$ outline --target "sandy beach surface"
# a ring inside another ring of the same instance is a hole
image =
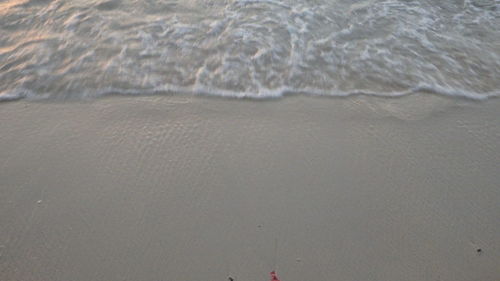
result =
[[[422,94],[394,99],[369,97],[325,98],[293,96],[277,100],[259,101],[181,96],[109,97],[86,102],[37,102],[19,101],[0,104],[0,280],[11,281],[125,280],[158,281],[222,281],[231,276],[237,281],[265,281],[271,270],[276,269],[282,281],[358,281],[362,280],[399,281],[437,280],[462,281],[498,281],[500,275],[500,99],[477,102]]]

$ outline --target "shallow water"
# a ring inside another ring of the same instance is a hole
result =
[[[1,0],[0,5],[0,100],[25,98],[38,99],[76,99],[97,97],[108,94],[146,95],[174,92],[186,94],[265,98],[297,93],[304,94],[340,96],[355,94],[398,96],[421,92],[481,99],[500,95],[500,0],[455,0],[445,1],[423,0],[274,0],[115,0],[107,1],[67,0]]]

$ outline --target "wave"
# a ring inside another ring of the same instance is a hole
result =
[[[11,101],[23,99],[34,100],[40,100],[53,99],[57,100],[82,99],[92,99],[107,96],[142,96],[179,94],[186,95],[216,97],[263,100],[282,98],[286,96],[297,95],[335,97],[364,96],[371,96],[391,98],[397,98],[419,93],[440,95],[450,97],[474,100],[484,100],[500,97],[500,91],[481,93],[470,92],[470,91],[445,88],[438,86],[434,86],[421,84],[404,91],[398,91],[386,93],[376,92],[368,90],[354,90],[349,92],[337,91],[329,91],[313,89],[295,89],[284,87],[277,89],[269,90],[264,90],[257,92],[245,92],[211,88],[205,87],[184,87],[172,85],[164,86],[153,89],[127,89],[113,88],[109,87],[94,91],[83,91],[75,95],[70,95],[53,97],[49,94],[41,95],[28,89],[18,89],[9,93],[0,94],[0,102],[5,101]]]
[[[40,1],[10,1],[5,2],[0,22],[0,100],[29,99],[84,99],[113,94],[128,95],[145,95],[174,93],[260,99],[281,97],[294,94],[333,96],[368,95],[397,97],[420,92],[479,100],[498,97],[500,89],[500,2],[488,0],[472,0],[437,2],[429,0],[415,1],[391,0],[229,0],[143,1],[76,1],[62,0]]]

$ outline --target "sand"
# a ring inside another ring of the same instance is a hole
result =
[[[12,281],[163,280],[208,281],[227,280],[230,275],[238,281],[269,280],[268,272],[276,268],[282,281],[436,280],[463,281],[498,281],[500,276],[500,99],[477,102],[422,94],[398,99],[368,97],[322,98],[294,96],[272,101],[233,100],[183,96],[111,97],[85,102],[12,102],[0,104],[0,280]]]

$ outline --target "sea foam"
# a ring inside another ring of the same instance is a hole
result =
[[[27,0],[23,1],[4,1],[0,6],[0,100],[27,99],[81,99],[113,94],[120,95],[186,94],[246,98],[274,98],[296,94],[334,96],[367,95],[398,97],[418,92],[474,99],[486,99],[500,96],[500,5],[498,1],[482,0],[450,1],[438,4],[434,1],[370,0],[314,0],[248,0],[130,1],[70,1],[62,0],[42,1]]]

